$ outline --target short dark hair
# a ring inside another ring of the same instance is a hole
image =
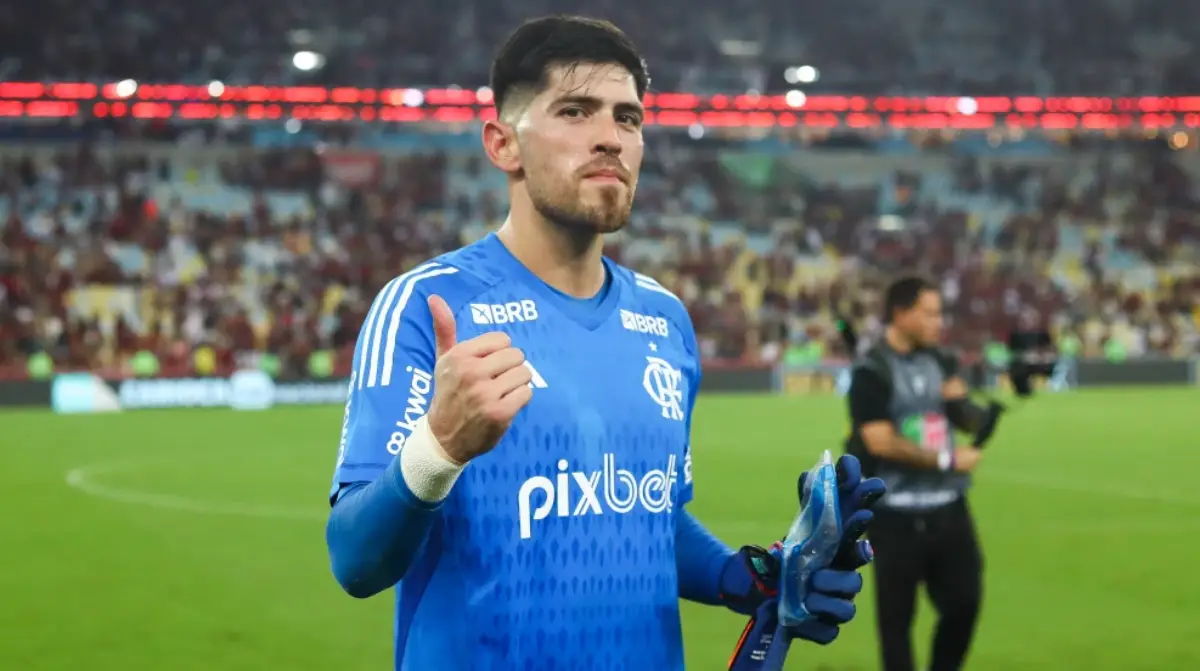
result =
[[[884,308],[885,313],[884,318],[885,323],[891,323],[896,311],[912,309],[925,291],[937,291],[937,288],[932,281],[920,276],[905,276],[896,280],[889,285],[885,293]]]
[[[649,85],[649,77],[646,64],[636,47],[626,34],[609,21],[569,15],[551,15],[527,21],[512,33],[499,50],[492,63],[490,81],[495,107],[499,113],[513,93],[526,88],[537,94],[548,85],[549,70],[554,66],[582,63],[615,64],[622,66],[633,75],[639,100],[645,95]]]

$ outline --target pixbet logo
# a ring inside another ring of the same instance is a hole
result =
[[[630,471],[617,468],[614,454],[603,454],[602,470],[589,472],[580,471],[568,472],[569,464],[564,458],[557,461],[557,477],[534,476],[523,483],[518,493],[518,511],[521,539],[529,539],[533,536],[532,523],[554,515],[561,518],[604,514],[605,508],[616,514],[628,514],[639,504],[649,513],[661,513],[673,509],[672,491],[677,480],[675,455],[670,455],[665,470],[650,470],[639,479]],[[536,491],[542,493],[536,507],[534,500]]]
[[[398,455],[415,428],[415,424],[424,416],[428,408],[430,393],[432,389],[432,375],[426,371],[409,366],[404,369],[412,374],[409,389],[409,394],[402,419],[395,423],[397,430],[392,433],[386,446],[389,453],[393,455]]]
[[[474,323],[484,325],[500,324],[535,321],[538,316],[536,305],[532,300],[525,299],[501,304],[470,304],[471,313]]]

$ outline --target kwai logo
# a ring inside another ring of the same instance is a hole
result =
[[[628,514],[639,504],[649,513],[662,513],[673,509],[673,490],[677,480],[675,455],[669,455],[665,470],[650,470],[639,479],[630,471],[617,468],[614,454],[606,453],[603,457],[602,470],[589,472],[581,471],[568,472],[569,465],[566,459],[557,460],[557,477],[534,476],[523,483],[518,493],[518,511],[521,539],[530,539],[533,534],[532,523],[554,515],[561,518],[604,514],[605,509],[617,514]],[[539,502],[535,505],[535,492],[540,492]]]
[[[411,435],[417,422],[428,410],[429,398],[432,387],[432,375],[420,369],[409,366],[404,369],[412,375],[409,388],[409,394],[404,411],[403,418],[395,423],[397,430],[392,433],[387,444],[387,451],[393,455],[398,455],[403,448],[406,441]]]

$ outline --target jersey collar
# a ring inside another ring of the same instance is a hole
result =
[[[590,305],[579,305],[590,301],[573,298],[553,288],[538,277],[516,258],[504,245],[495,233],[489,233],[484,242],[490,252],[489,256],[496,259],[512,272],[523,283],[532,288],[548,303],[552,305],[559,314],[589,331],[594,331],[606,321],[619,303],[622,289],[611,260],[606,257],[601,257],[606,273],[606,293],[603,299]]]

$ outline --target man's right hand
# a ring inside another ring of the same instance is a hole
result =
[[[512,346],[509,336],[501,332],[490,332],[461,343],[457,342],[455,318],[447,303],[436,294],[428,299],[436,340],[437,358],[434,372],[435,388],[427,418],[429,428],[448,458],[461,465],[495,448],[515,416],[532,398],[532,371],[526,366],[523,352]]]
[[[968,473],[974,471],[982,459],[982,451],[974,447],[959,447],[955,449],[954,458],[954,470]]]

